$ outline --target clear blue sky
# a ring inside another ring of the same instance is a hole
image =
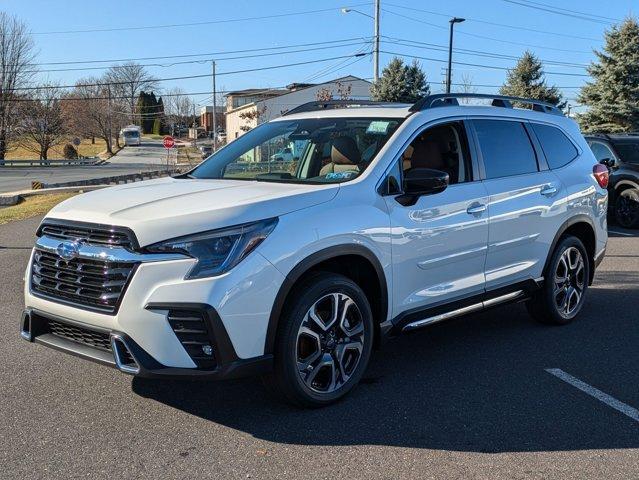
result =
[[[343,14],[339,8],[348,5],[368,15],[373,15],[373,2],[324,0],[320,1],[261,0],[211,1],[198,0],[178,1],[61,1],[30,0],[0,2],[2,10],[19,16],[30,28],[39,51],[38,62],[62,62],[224,52],[356,38],[371,39],[373,27],[372,19],[354,12]],[[548,81],[561,87],[565,97],[574,98],[578,87],[583,84],[585,70],[577,65],[586,65],[593,59],[592,48],[600,48],[607,20],[599,22],[532,9],[504,0],[449,0],[445,2],[398,0],[382,0],[381,34],[385,36],[381,50],[402,54],[409,61],[414,56],[445,60],[447,53],[436,46],[448,44],[448,16],[466,17],[468,21],[456,26],[455,47],[500,55],[519,56],[527,47],[547,62],[559,62],[572,65],[546,65]],[[350,45],[245,59],[225,60],[225,57],[248,54],[217,54],[218,89],[279,87],[294,82],[327,80],[348,74],[368,78],[372,77],[372,59],[370,55],[356,61],[349,59],[231,75],[224,72],[315,60],[352,54],[371,47],[352,40]],[[456,52],[454,61],[498,67],[454,66],[454,82],[467,74],[481,92],[496,92],[495,86],[503,82],[506,72],[498,68],[509,68],[516,62],[507,58],[494,58],[467,52]],[[620,19],[639,10],[638,0],[610,0],[603,2],[592,0],[536,0],[538,7],[547,4],[569,10]],[[204,56],[171,60],[140,60],[144,64],[163,64],[148,67],[149,72],[159,78],[206,74],[210,72],[209,62],[171,65],[173,61],[206,60],[213,57]],[[162,82],[164,90],[178,85],[187,92],[206,92],[211,90],[210,77]],[[101,74],[102,69],[84,71],[42,72],[40,78],[71,84],[81,77]],[[421,59],[433,91],[441,91],[445,63]],[[50,33],[61,31],[155,26],[198,22],[220,22],[201,25],[83,33]],[[41,70],[99,67],[106,64],[42,65]],[[222,21],[324,9],[315,13],[229,22]],[[392,56],[384,52],[381,56],[381,66],[385,65]],[[419,48],[402,40],[429,43]],[[534,32],[523,28],[559,33],[563,36]],[[194,96],[195,101],[206,101],[207,95]],[[574,74],[561,75],[549,72]]]

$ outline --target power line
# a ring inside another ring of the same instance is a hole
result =
[[[530,47],[549,50],[572,53],[585,53],[590,54],[590,51],[586,51],[567,49],[538,45],[527,43],[510,41],[488,36],[466,32],[461,29],[455,33],[478,38],[480,38],[497,42],[530,48]],[[384,12],[416,22],[434,27],[440,29],[448,30],[448,27],[441,25],[432,23],[401,14],[387,9],[383,9]]]
[[[215,61],[221,61],[242,59],[251,58],[258,58],[271,56],[313,51],[346,47],[371,42],[356,42],[337,45],[325,45],[318,47],[285,51],[236,56],[217,59]],[[82,71],[112,69],[118,69],[127,68],[127,65],[103,65],[105,66],[93,67],[67,68],[59,69],[33,70],[24,71],[26,73],[46,73],[55,72]],[[199,60],[191,60],[175,62],[168,64],[137,64],[137,66],[146,67],[161,67],[166,68],[178,65],[193,64],[202,64],[210,62],[210,59],[203,59]]]
[[[270,19],[304,15],[328,12],[337,12],[339,8],[326,8],[321,9],[283,13],[277,14],[258,16],[228,19],[205,21],[188,23],[153,25],[149,25],[130,27],[119,27],[99,28],[75,30],[54,31],[32,32],[32,35],[48,35],[65,34],[88,33],[111,32],[130,31],[156,29],[197,26],[240,22]],[[366,2],[343,7],[346,8],[351,8],[370,5],[370,2]]]
[[[382,36],[390,40],[387,41],[383,40],[383,41],[394,44],[429,50],[447,52],[448,50],[448,46],[430,43],[407,39],[396,38],[387,36]],[[453,51],[459,54],[466,55],[480,56],[490,58],[513,60],[519,60],[520,57],[477,50],[458,48],[453,48]],[[541,60],[544,64],[586,69],[589,65],[583,64],[546,60]]]
[[[467,66],[490,69],[506,71],[512,70],[507,67],[461,62],[456,62],[456,61],[452,64]],[[414,55],[404,53],[385,51],[381,51],[386,54],[403,56],[421,59],[431,61],[442,63],[447,63],[447,61],[445,60],[429,57],[416,56]],[[589,77],[589,75],[585,74],[572,73],[568,72],[551,72],[545,71],[544,73],[547,75],[559,75],[564,76],[585,77]]]
[[[600,38],[587,37],[543,30],[536,29],[522,26],[500,23],[474,18],[464,17],[470,21],[495,26],[512,29],[520,31],[521,30],[544,34],[561,37],[578,39],[582,40],[601,41]],[[425,13],[447,18],[453,18],[455,15],[438,12],[405,6],[393,3],[385,2],[385,4],[396,8]]]
[[[368,37],[353,37],[344,39],[288,45],[271,47],[256,48],[237,50],[210,52],[205,53],[185,54],[162,56],[154,56],[130,58],[91,60],[64,61],[54,62],[30,63],[31,66],[66,65],[81,64],[110,63],[154,60],[183,58],[204,57],[208,58],[231,54],[255,52],[286,49],[340,43],[356,41],[364,41],[369,40]]]
[[[367,55],[365,52],[359,54],[338,56],[327,58],[286,64],[239,70],[217,73],[217,76],[228,75],[275,69],[330,61],[340,59],[358,57]],[[65,85],[61,86],[55,85],[45,85],[29,87],[21,87],[10,89],[5,89],[4,92],[21,91],[27,91],[51,89],[60,89],[80,87],[104,87],[114,85],[125,85],[131,82],[123,81],[116,82],[102,82],[89,84],[81,83],[74,85]],[[193,75],[157,79],[153,79],[157,82],[181,80],[210,77],[210,73],[205,74]]]
[[[512,0],[501,0],[507,3],[550,13],[600,24],[609,25],[611,20],[614,21],[619,21],[617,20],[584,13],[560,8],[536,2],[528,2]]]

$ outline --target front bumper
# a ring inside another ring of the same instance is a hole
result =
[[[267,373],[272,370],[273,355],[264,355],[248,359],[238,358],[221,321],[214,309],[208,305],[180,304],[176,305],[150,305],[151,308],[187,309],[191,311],[198,308],[207,320],[216,363],[213,369],[201,369],[168,367],[158,362],[126,333],[86,326],[85,324],[30,308],[24,310],[21,321],[20,334],[24,340],[36,343],[101,364],[116,368],[125,373],[146,378],[177,378],[181,377],[202,378],[214,380],[236,378]],[[66,326],[67,330],[75,333],[60,334],[58,329],[54,334],[50,323]]]

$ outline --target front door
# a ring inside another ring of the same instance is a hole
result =
[[[413,205],[402,205],[393,194],[385,197],[390,216],[393,265],[393,317],[403,313],[441,304],[463,297],[484,292],[484,269],[488,238],[488,195],[482,181],[475,181],[477,170],[472,164],[464,122],[453,122],[428,128],[418,134],[396,165],[398,175],[411,168],[431,168],[448,172],[451,184],[442,193],[419,197]]]

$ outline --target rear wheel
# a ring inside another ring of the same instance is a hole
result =
[[[616,222],[623,228],[639,228],[639,190],[632,188],[628,188],[620,193],[616,198],[614,210]]]
[[[365,294],[356,283],[344,276],[330,273],[321,273],[310,278],[296,290],[300,295],[291,300],[282,319],[275,345],[275,365],[273,374],[263,378],[270,389],[294,404],[309,407],[320,407],[334,402],[346,395],[359,381],[369,361],[373,341],[373,322],[371,310]]]
[[[575,318],[582,308],[588,286],[590,268],[590,262],[584,244],[575,236],[566,236],[559,243],[546,270],[544,286],[532,299],[527,302],[527,308],[532,317],[543,323],[563,325],[569,323]]]

